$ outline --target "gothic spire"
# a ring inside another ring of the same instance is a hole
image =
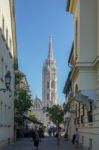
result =
[[[48,57],[49,61],[51,59],[53,59],[53,53],[52,40],[52,35],[50,35],[49,46],[48,53]]]

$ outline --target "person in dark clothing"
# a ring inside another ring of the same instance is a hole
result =
[[[42,127],[39,127],[38,134],[39,132],[39,138],[44,138],[44,131]]]
[[[58,127],[56,132],[57,144],[58,145],[60,145],[60,141],[61,133],[61,129],[62,128]]]
[[[36,127],[34,130],[33,128],[32,135],[32,136],[34,144],[35,150],[38,150],[39,142],[39,135]]]
[[[73,146],[75,143],[75,139],[76,135],[74,133],[73,136],[72,140]]]

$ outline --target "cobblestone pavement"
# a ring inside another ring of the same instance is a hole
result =
[[[57,145],[56,138],[52,137],[44,137],[46,138],[42,139],[39,145],[39,150],[72,150],[76,149],[72,147],[74,146],[70,143],[72,142],[66,141],[66,140],[62,138],[60,142],[60,145]],[[33,142],[31,138],[24,138],[17,141],[17,142],[8,146],[3,149],[5,150],[34,150]],[[83,149],[77,148],[77,150],[81,150]]]

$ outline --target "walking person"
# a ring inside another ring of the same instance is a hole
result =
[[[75,137],[75,148],[78,148],[79,146],[80,132],[79,134],[78,128],[76,128]]]
[[[38,150],[39,142],[39,135],[37,129],[37,127],[36,127],[33,129],[32,136],[34,144],[35,150]]]
[[[60,127],[58,127],[56,132],[57,144],[58,145],[60,145],[60,143],[61,131]]]
[[[76,136],[74,132],[72,139],[73,146],[75,143],[75,136]]]

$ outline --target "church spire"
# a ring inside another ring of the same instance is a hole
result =
[[[48,57],[49,61],[51,59],[53,59],[53,53],[52,40],[52,35],[50,35],[49,46],[48,53]]]

